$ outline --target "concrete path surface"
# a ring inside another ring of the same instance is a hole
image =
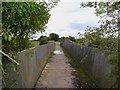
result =
[[[68,58],[66,57],[62,51],[61,47],[60,46],[56,46],[55,51],[56,54],[54,55],[50,58],[51,62],[48,63],[43,71],[41,76],[38,81],[35,87],[36,88],[75,88],[75,86],[73,84],[73,80],[74,76],[71,75],[71,73],[74,69],[70,67],[69,63],[67,63]]]

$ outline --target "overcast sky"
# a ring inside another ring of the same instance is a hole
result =
[[[74,36],[74,37],[76,36],[78,32],[84,33],[85,30],[87,26],[93,26],[97,27],[98,25],[99,16],[98,18],[94,13],[95,12],[94,8],[80,8],[80,2],[85,1],[101,1],[99,0],[62,0],[58,2],[57,6],[50,11],[51,16],[49,20],[47,25],[46,34],[42,34],[45,35],[49,36],[50,33],[55,33],[59,34],[60,37],[65,36]],[[41,34],[36,35],[39,37]]]

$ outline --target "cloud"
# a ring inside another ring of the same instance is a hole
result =
[[[75,30],[78,30],[83,31],[87,28],[85,27],[89,25],[75,23],[71,23],[70,25],[70,29],[71,28]]]
[[[90,23],[83,23],[85,24],[77,23],[70,23],[69,27],[75,30],[78,30],[84,32],[87,27],[88,26],[92,26],[93,27],[97,26],[97,25],[93,23],[94,24]]]
[[[106,2],[108,0],[61,0],[61,1],[66,2],[85,2],[92,1],[90,2],[95,1],[97,2],[104,1]],[[109,0],[109,1],[113,2],[114,1],[119,1],[117,0]]]
[[[51,16],[48,22],[46,32],[47,32],[47,36],[49,36],[49,34],[53,32],[59,34],[61,36],[76,36],[78,32],[84,33],[84,31],[85,27],[90,26],[95,26],[99,25],[97,23],[99,19],[99,17],[95,16],[94,12],[94,8],[80,8],[80,2],[71,2],[71,0],[68,2],[63,1],[65,0],[61,0],[55,8],[53,8],[50,12]]]
[[[102,1],[108,1],[106,0],[61,0],[59,1],[65,2],[82,2],[95,1],[99,2]],[[57,1],[59,0],[46,0],[44,1],[51,2]],[[118,0],[108,0],[111,1],[120,1]],[[41,1],[43,0],[40,0]],[[39,0],[38,0],[38,1],[39,1]]]

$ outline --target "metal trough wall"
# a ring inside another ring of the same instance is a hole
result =
[[[50,42],[47,44],[36,47],[25,50],[18,53],[18,59],[20,64],[19,66],[19,70],[21,82],[23,88],[30,88],[34,87],[35,84],[37,80],[40,75],[46,64],[46,62],[51,52],[54,50],[55,44],[54,42]]]

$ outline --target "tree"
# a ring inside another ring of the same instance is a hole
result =
[[[6,75],[8,74],[9,75],[8,73],[6,68],[10,69],[8,71],[11,71],[12,67],[9,66],[9,63],[13,63],[13,62],[18,65],[16,56],[19,51],[32,47],[33,47],[31,39],[30,41],[29,39],[33,37],[33,33],[34,34],[37,32],[44,32],[46,27],[46,25],[50,16],[49,11],[55,6],[56,6],[59,0],[58,1],[54,1],[49,3],[46,3],[45,0],[42,0],[42,2],[35,2],[39,0],[23,0],[25,2],[18,2],[18,0],[11,0],[13,1],[15,2],[10,2],[12,1],[10,0],[2,0],[6,2],[4,2],[0,3],[0,5],[2,8],[0,11],[3,14],[1,15],[0,13],[0,27],[2,26],[2,30],[0,30],[0,38],[2,33],[2,50],[0,50],[0,53],[3,54],[2,59],[2,60],[0,63],[2,62],[3,65],[0,65],[0,67],[1,69],[2,67],[3,75],[4,80],[6,77],[4,78],[4,70]],[[8,81],[10,80],[6,80],[7,84],[6,85],[9,83],[10,84]],[[16,65],[12,68],[15,70]],[[1,17],[2,15],[2,19],[1,21]],[[8,75],[7,79],[9,77]],[[12,80],[9,81],[12,82]],[[31,3],[30,1],[32,1]],[[2,24],[1,23],[2,20]],[[7,85],[6,87],[8,87]]]
[[[9,83],[8,81],[12,79],[8,76],[9,75],[8,72],[14,72],[13,70],[17,69],[15,65],[13,68],[8,65],[11,63],[11,59],[13,62],[13,59],[17,61],[17,59],[16,57],[18,52],[25,49],[26,49],[31,47],[30,43],[31,44],[29,39],[32,38],[29,36],[31,36],[37,32],[43,32],[45,31],[46,25],[50,16],[48,8],[45,2],[35,3],[37,2],[3,2],[2,5],[3,9],[2,7],[2,52],[6,53],[2,55],[5,55],[3,56],[2,57],[2,65],[6,73],[5,76],[4,80]],[[9,80],[6,80],[6,76],[7,76],[7,79]],[[10,81],[12,82],[14,80]],[[15,78],[11,78],[13,79]]]
[[[76,41],[74,37],[70,36],[69,37],[70,40],[75,42]]]
[[[101,17],[100,21],[99,19],[100,26],[97,28],[89,29],[89,27],[86,31],[87,35],[89,32],[89,36],[93,38],[94,40],[95,41],[96,38],[96,42],[93,43],[92,41],[93,44],[97,44],[98,46],[98,42],[102,47],[102,45],[106,46],[111,49],[114,49],[111,51],[115,51],[113,50],[117,51],[118,49],[118,35],[120,27],[119,28],[120,24],[120,19],[119,15],[120,7],[119,9],[120,5],[120,1],[116,2],[91,2],[81,3],[81,7],[94,7],[95,9],[95,13],[96,15]],[[108,43],[110,43],[111,41],[111,44],[108,45]],[[113,48],[114,46],[115,48],[115,49]],[[89,40],[90,42],[90,37]],[[91,34],[92,32],[92,36]]]
[[[119,31],[120,33],[120,1],[115,1],[117,2],[91,2],[83,3],[82,2],[81,7],[94,7],[95,9],[95,13],[96,15],[101,17],[100,21],[99,19],[100,26],[96,28],[87,28],[86,32],[85,33],[85,38],[88,42],[88,45],[94,45],[92,46],[97,45],[98,48],[99,46],[102,50],[104,49],[108,51],[110,52],[108,53],[111,53],[117,57],[115,58],[108,61],[112,64],[113,64],[114,67],[112,71],[113,72],[113,76],[114,76],[118,77],[117,81],[118,79],[119,81],[120,77],[118,76],[120,72],[119,68],[118,70],[118,65],[120,53],[120,49],[118,47],[120,40]],[[117,85],[118,81],[116,83]],[[120,86],[119,84],[118,86]]]
[[[55,33],[51,33],[49,36],[51,40],[58,41],[59,39],[59,35]]]
[[[2,5],[3,8],[2,13],[2,27],[3,33],[2,38],[3,51],[8,54],[12,54],[10,53],[14,52],[14,54],[19,51],[23,50],[27,48],[29,48],[29,44],[27,42],[29,41],[30,35],[35,34],[37,32],[44,32],[46,25],[50,16],[49,11],[48,13],[47,7],[45,3],[26,2],[3,2]]]
[[[63,37],[59,38],[60,43],[61,42],[64,42],[65,41],[65,37]]]
[[[47,44],[49,40],[49,37],[45,36],[41,36],[38,40],[39,41],[39,45]]]
[[[9,2],[9,0],[6,1],[8,2],[4,2],[1,4],[0,5],[3,7],[1,13],[2,11],[2,37],[3,51],[8,54],[11,54],[11,51],[16,52],[23,50],[30,47],[26,42],[29,42],[29,39],[32,38],[33,34],[35,34],[37,32],[44,32],[46,27],[46,25],[50,16],[49,11],[56,5],[57,5],[58,1],[54,1],[49,3],[47,3],[43,0],[42,2],[37,2],[36,4],[36,0],[31,0],[35,2],[17,2],[18,0],[15,2]],[[25,40],[25,43],[24,44],[20,44],[24,42]],[[1,22],[0,25],[1,27]],[[0,33],[1,35],[1,31]]]
[[[99,20],[100,26],[100,28],[105,30],[104,31],[103,33],[109,35],[114,34],[115,36],[117,32],[118,33],[120,26],[119,28],[120,23],[120,19],[119,15],[120,9],[120,1],[116,2],[118,1],[114,2],[91,2],[83,3],[82,2],[81,7],[94,7],[95,9],[95,13],[96,15],[101,17],[100,22]]]

